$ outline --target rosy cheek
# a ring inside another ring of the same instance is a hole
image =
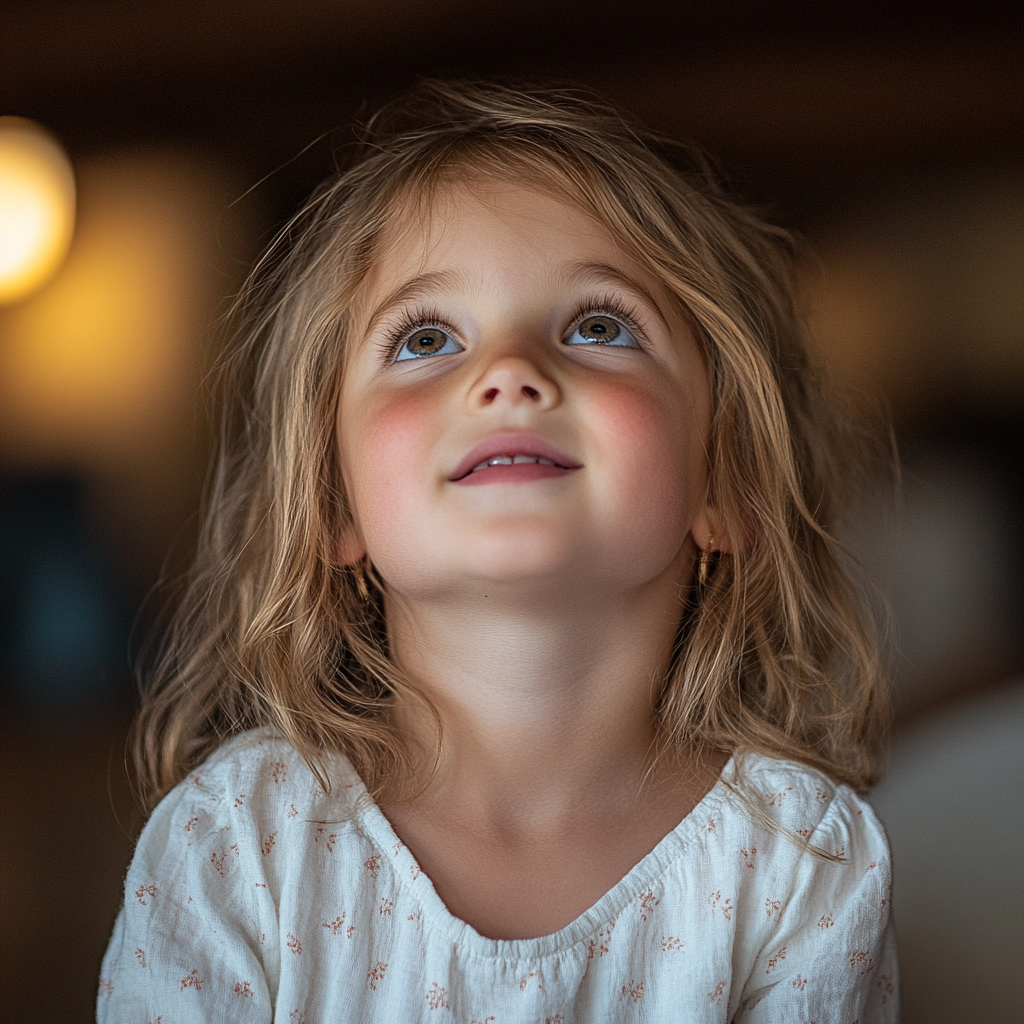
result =
[[[379,403],[367,409],[357,429],[357,449],[354,453],[356,462],[378,476],[381,469],[396,463],[400,464],[414,455],[418,440],[426,433],[425,425],[430,419],[430,401],[411,397]]]
[[[430,466],[429,441],[433,434],[430,426],[437,402],[425,396],[399,395],[361,408],[346,422],[347,436],[342,441],[347,479],[356,513],[365,538],[372,548],[375,536],[392,535],[394,527],[408,521],[407,516],[414,515],[423,498],[422,487]]]
[[[639,521],[663,522],[667,519],[686,520],[684,530],[703,501],[705,431],[693,406],[686,396],[664,396],[663,401],[653,397],[650,391],[619,386],[602,389],[594,395],[596,420],[610,445],[609,449],[618,465],[615,477],[624,483],[617,500]]]

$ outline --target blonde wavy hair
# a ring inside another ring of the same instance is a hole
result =
[[[792,241],[729,197],[700,155],[646,132],[601,101],[577,91],[431,82],[370,120],[350,167],[326,181],[272,243],[235,304],[236,338],[217,368],[223,417],[198,552],[155,660],[146,675],[133,749],[145,798],[151,806],[229,735],[272,724],[291,741],[326,788],[330,753],[344,752],[375,794],[411,773],[410,755],[387,714],[390,703],[412,689],[389,657],[380,579],[368,593],[359,572],[337,564],[338,541],[352,525],[338,462],[335,422],[355,299],[385,235],[412,203],[427,203],[447,179],[467,172],[544,190],[601,222],[634,260],[662,281],[691,325],[710,376],[713,412],[708,441],[709,495],[732,548],[684,604],[677,642],[657,707],[664,742],[796,759],[862,791],[872,780],[872,757],[885,718],[881,668],[871,625],[833,532],[842,478],[849,471],[843,431],[809,360],[804,326],[796,303]]]

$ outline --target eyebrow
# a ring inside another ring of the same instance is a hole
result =
[[[428,292],[444,294],[454,292],[467,284],[466,276],[458,271],[449,270],[424,273],[410,280],[391,293],[375,308],[368,321],[365,330],[366,335],[371,334],[394,308],[418,299]]]
[[[657,301],[650,291],[639,282],[614,266],[602,263],[582,261],[572,263],[561,269],[556,276],[557,281],[576,285],[588,283],[601,282],[621,287],[632,292],[653,310],[661,321],[666,330],[671,330],[665,315]]]
[[[365,333],[368,337],[394,308],[417,300],[427,293],[452,293],[469,286],[468,276],[461,271],[447,270],[423,273],[405,283],[385,297],[375,308],[367,322]],[[651,292],[636,280],[613,266],[599,262],[577,261],[560,268],[555,277],[556,282],[567,286],[598,283],[603,283],[624,288],[643,300],[656,314],[666,329],[671,330],[664,314]]]

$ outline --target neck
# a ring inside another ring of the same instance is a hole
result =
[[[669,576],[597,602],[579,593],[570,600],[519,600],[494,593],[420,602],[389,595],[388,616],[392,647],[397,662],[439,714],[443,737],[442,757],[426,791],[481,818],[497,818],[513,829],[520,820],[533,828],[592,813],[595,806],[635,803],[651,765],[656,742],[655,703],[669,658],[681,608],[677,584]],[[433,754],[437,734],[416,704],[396,706],[396,721],[413,748]]]

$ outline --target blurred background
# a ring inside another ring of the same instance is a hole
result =
[[[890,605],[897,720],[888,776],[874,799],[893,841],[906,1022],[1020,1021],[1024,999],[1024,894],[1017,857],[1024,841],[1024,583],[1022,425],[1024,418],[1024,21],[1019,4],[981,0],[969,5],[793,0],[597,0],[525,1],[500,7],[455,0],[160,0],[6,0],[0,7],[0,113],[31,119],[53,134],[71,157],[77,192],[76,226],[67,259],[46,285],[0,309],[0,1020],[72,1022],[91,1020],[100,958],[119,903],[121,883],[141,821],[124,768],[124,739],[135,701],[129,661],[154,619],[153,584],[188,551],[209,448],[202,380],[221,340],[215,324],[256,253],[353,141],[352,123],[425,76],[513,76],[593,85],[658,129],[699,142],[717,157],[737,192],[809,241],[803,289],[824,357],[865,408],[890,412],[903,460],[899,499],[881,483],[854,515],[849,537]]]

